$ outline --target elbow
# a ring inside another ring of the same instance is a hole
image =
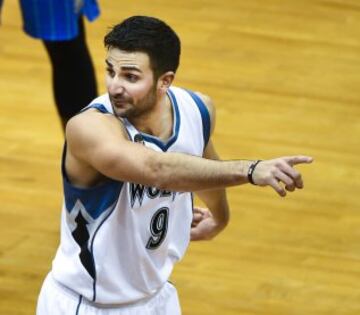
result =
[[[226,228],[230,221],[230,210],[228,205],[227,203],[221,207],[222,210],[217,212],[216,219],[217,224],[219,229],[222,230],[223,230]]]
[[[230,212],[228,211],[226,211],[222,216],[218,223],[220,228],[221,228],[221,230],[225,229],[228,225],[230,221]]]

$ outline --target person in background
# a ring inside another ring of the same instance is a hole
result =
[[[52,80],[53,92],[56,106],[64,129],[67,121],[89,103],[93,99],[97,96],[97,86],[95,73],[91,57],[86,43],[86,39],[84,23],[84,16],[90,21],[96,20],[100,13],[97,0],[20,0],[20,5],[23,23],[23,29],[25,33],[34,38],[41,40],[48,55],[51,63],[52,71]],[[2,6],[3,0],[0,0],[0,11]]]

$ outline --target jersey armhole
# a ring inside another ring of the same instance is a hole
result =
[[[210,137],[210,132],[211,126],[210,115],[208,109],[201,98],[195,93],[193,91],[187,90],[186,90],[190,95],[196,104],[200,112],[202,121],[203,132],[204,146],[204,150],[207,145]]]
[[[61,164],[61,171],[62,175],[66,181],[66,182],[70,183],[70,181],[66,172],[65,165],[65,161],[67,150],[67,145],[66,140],[64,143],[62,155]],[[79,113],[81,113],[93,108],[97,109],[100,112],[105,114],[109,113],[109,112],[103,104],[99,103],[92,103],[94,104],[90,104],[81,110]]]
[[[94,103],[92,104],[91,104],[81,110],[80,112],[83,112],[89,109],[95,108],[96,109],[100,112],[105,114],[110,113],[103,104],[98,103]]]

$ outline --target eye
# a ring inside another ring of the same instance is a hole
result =
[[[111,68],[106,68],[106,71],[110,77],[114,77],[115,73],[113,69]]]
[[[137,75],[130,73],[126,73],[128,74],[125,74],[126,79],[130,82],[134,83],[138,81],[139,77]]]

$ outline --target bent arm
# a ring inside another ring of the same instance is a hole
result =
[[[211,239],[221,232],[226,226],[228,224],[230,215],[226,192],[225,188],[218,188],[211,190],[197,191],[196,195],[204,202],[208,209],[194,208],[194,214],[191,235],[191,240],[207,240]],[[216,119],[215,108],[210,98],[205,95],[200,94],[199,97],[201,97],[208,109],[211,121],[211,135],[215,128],[215,121]],[[219,160],[219,157],[215,149],[215,147],[211,139],[210,139],[204,151],[203,157],[212,160]],[[211,217],[206,211],[210,210]]]
[[[219,233],[221,230],[225,228],[229,221],[230,215],[229,209],[229,205],[227,199],[226,190],[223,188],[218,188],[218,189],[199,191],[196,192],[196,194],[205,204],[208,208],[212,214],[215,224],[214,231],[210,237],[212,237]],[[204,152],[204,157],[208,159],[219,160],[219,156],[218,156],[211,140],[209,142]]]
[[[87,111],[72,118],[69,122],[66,129],[66,136],[69,152],[78,162],[89,167],[110,178],[121,181],[133,182],[168,190],[179,191],[192,191],[237,185],[247,182],[246,173],[249,165],[249,161],[231,161],[223,162],[209,160],[179,153],[161,153],[147,148],[140,144],[131,142],[127,139],[126,134],[121,127],[119,120],[112,116],[92,111]]]
[[[212,189],[244,184],[248,182],[247,174],[251,161],[244,160],[228,161],[215,161],[178,153],[161,153],[147,148],[140,144],[129,141],[120,121],[112,115],[104,115],[90,109],[72,118],[66,126],[66,138],[68,146],[68,152],[81,168],[98,172],[110,178],[121,181],[132,182],[173,191],[194,191]],[[287,173],[293,164],[304,163],[309,163],[312,159],[308,157],[297,156],[284,159],[270,160],[260,164],[257,168],[254,178],[262,185],[270,185],[279,190],[278,185],[274,178],[280,167],[286,168]],[[287,185],[293,187],[289,178],[292,174],[286,177]],[[302,182],[300,177],[295,187],[299,187]]]

